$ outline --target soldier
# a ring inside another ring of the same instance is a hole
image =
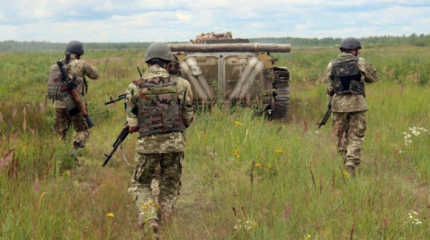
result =
[[[376,70],[372,65],[366,62],[363,58],[359,57],[361,46],[360,41],[355,38],[346,38],[341,43],[340,48],[341,52],[336,59],[332,61],[328,64],[324,82],[326,87],[326,91],[331,100],[334,124],[333,129],[337,139],[338,152],[342,157],[348,173],[355,177],[356,168],[360,163],[361,151],[366,129],[365,113],[368,109],[365,99],[365,93],[364,82],[368,83],[372,83],[379,80]]]
[[[132,193],[133,201],[138,209],[138,226],[144,229],[145,234],[153,234],[158,236],[159,228],[159,221],[164,224],[170,223],[175,204],[178,197],[181,184],[181,178],[182,168],[181,163],[186,149],[185,130],[191,123],[193,118],[192,95],[190,84],[184,79],[168,73],[173,56],[169,46],[164,43],[158,42],[152,44],[148,49],[145,60],[149,67],[142,77],[132,82],[127,89],[127,120],[130,133],[138,132],[138,140],[136,144],[135,169],[132,178],[132,183],[128,191]],[[155,195],[158,191],[158,203]],[[159,184],[159,189],[152,189]],[[159,183],[154,185],[154,181]]]
[[[53,105],[55,109],[55,129],[60,139],[66,139],[67,133],[71,124],[73,124],[76,134],[74,138],[72,156],[78,148],[83,148],[90,135],[90,130],[85,116],[81,113],[76,114],[71,116],[69,113],[70,108],[67,100],[70,95],[67,95],[67,91],[64,91],[59,90],[65,86],[59,79],[60,72],[56,62],[51,67],[48,91],[48,98],[53,100]],[[65,51],[65,58],[61,60],[63,67],[67,72],[70,78],[75,77],[78,85],[76,89],[79,94],[83,97],[87,94],[88,86],[85,77],[86,76],[94,80],[99,78],[97,69],[89,64],[87,61],[81,59],[81,57],[84,53],[84,49],[82,43],[78,41],[70,41],[67,45]],[[86,108],[88,109],[87,103]]]

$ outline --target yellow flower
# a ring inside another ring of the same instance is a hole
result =
[[[346,171],[344,171],[343,174],[346,179],[349,179],[350,178],[350,174]]]
[[[238,121],[234,121],[234,123],[236,126],[240,126],[244,124]]]
[[[114,217],[114,214],[113,213],[109,213],[105,215],[108,217]]]
[[[232,152],[233,156],[235,156],[237,158],[241,157],[240,156],[239,151],[237,150],[233,150]]]
[[[67,176],[70,176],[70,170],[67,170],[66,173]]]
[[[267,168],[270,169],[271,169],[272,165],[271,163],[267,163]]]
[[[159,203],[157,202],[155,202],[151,200],[149,200],[149,201],[142,205],[141,208],[143,210],[147,210],[151,208],[159,208]]]
[[[255,163],[254,166],[258,168],[259,166],[260,168],[260,164],[259,163]]]
[[[275,148],[275,153],[279,154],[282,153],[282,150],[278,148]]]

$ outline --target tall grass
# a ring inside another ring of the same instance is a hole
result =
[[[369,110],[367,117],[368,128],[364,144],[362,164],[357,177],[352,179],[345,171],[341,159],[337,155],[330,123],[318,130],[317,124],[326,111],[327,99],[321,80],[327,64],[338,52],[331,49],[302,49],[287,55],[279,55],[280,62],[287,65],[292,74],[291,108],[286,122],[268,122],[263,117],[255,116],[251,109],[215,107],[209,113],[197,112],[193,125],[187,131],[188,148],[183,165],[182,187],[173,224],[163,229],[165,239],[430,239],[429,208],[429,180],[430,164],[428,158],[429,133],[421,129],[430,129],[428,121],[430,113],[427,107],[430,97],[425,75],[429,57],[428,48],[408,47],[404,50],[387,47],[363,50],[363,56],[379,70],[381,81],[366,87]],[[137,217],[131,197],[127,192],[133,170],[123,162],[119,149],[106,167],[102,168],[103,154],[109,152],[126,119],[122,102],[105,106],[104,101],[123,93],[127,85],[138,76],[136,66],[143,67],[143,52],[89,52],[84,56],[100,70],[101,80],[90,82],[90,114],[96,125],[85,148],[77,153],[82,167],[74,167],[70,156],[71,142],[57,140],[53,131],[53,110],[45,100],[47,77],[50,64],[61,57],[61,53],[12,53],[0,56],[0,75],[6,76],[7,83],[0,86],[0,145],[0,239],[141,239],[141,233],[136,226]],[[129,162],[133,162],[136,137],[132,133],[124,143],[124,153]]]

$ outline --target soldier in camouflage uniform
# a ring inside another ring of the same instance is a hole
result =
[[[151,45],[148,49],[145,60],[149,67],[140,79],[133,81],[126,90],[127,96],[128,125],[130,133],[138,132],[138,140],[136,144],[135,169],[132,178],[132,183],[128,191],[132,193],[133,200],[139,213],[139,224],[145,231],[157,233],[159,228],[159,223],[169,223],[171,218],[181,185],[181,178],[182,168],[181,164],[186,148],[185,130],[191,123],[193,114],[191,86],[186,79],[169,74],[170,64],[173,58],[170,48],[164,43],[157,42]],[[154,195],[157,190],[152,188],[159,184],[158,202]],[[159,183],[154,185],[154,181]]]
[[[48,98],[53,99],[53,105],[55,109],[55,129],[60,139],[66,139],[67,133],[71,124],[73,124],[76,134],[73,143],[74,146],[72,154],[74,154],[77,149],[84,147],[85,143],[89,137],[90,131],[88,124],[84,115],[80,113],[73,116],[69,116],[67,101],[67,94],[59,91],[59,87],[54,87],[57,85],[61,87],[65,85],[58,85],[57,83],[61,82],[58,77],[60,73],[57,65],[55,62],[51,67],[48,94]],[[84,49],[82,43],[78,41],[70,41],[67,45],[65,51],[65,58],[61,61],[70,78],[76,77],[77,83],[79,84],[76,89],[79,94],[84,98],[88,89],[85,77],[86,76],[94,80],[99,78],[97,69],[89,64],[87,61],[81,59],[81,57],[84,53]]]
[[[334,125],[333,129],[337,139],[338,152],[342,157],[347,170],[354,177],[356,168],[360,163],[361,151],[366,129],[366,124],[365,113],[368,109],[365,99],[365,94],[364,83],[372,83],[378,81],[378,76],[375,68],[364,59],[358,56],[360,53],[361,45],[358,39],[354,38],[346,38],[341,43],[340,48],[341,52],[335,60],[331,61],[328,65],[324,81],[327,93],[331,99]]]

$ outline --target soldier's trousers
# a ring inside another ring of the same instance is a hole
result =
[[[90,135],[90,130],[87,122],[83,114],[80,113],[72,117],[69,116],[67,108],[55,108],[55,129],[60,139],[66,139],[67,133],[71,125],[72,124],[76,132],[76,134],[73,141],[79,143],[83,147],[88,139]]]
[[[345,113],[333,113],[333,117],[334,125],[333,129],[335,134],[337,138],[337,142],[338,152],[342,157],[346,166],[358,166],[361,161],[361,152],[366,130],[365,112],[349,112]]]
[[[139,223],[144,224],[147,220],[156,219],[163,221],[169,221],[179,194],[181,183],[182,168],[181,161],[184,155],[182,151],[175,153],[147,154],[137,153],[135,157],[136,164],[132,179],[132,183],[128,191],[132,193],[133,200],[139,214]],[[158,186],[153,182],[158,180],[159,189],[158,202],[156,200],[153,188]]]

